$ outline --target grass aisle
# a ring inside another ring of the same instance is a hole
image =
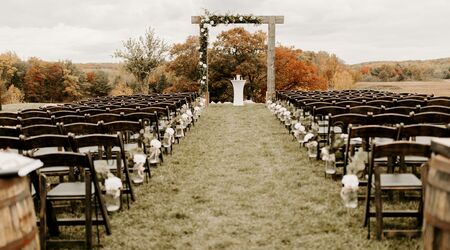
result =
[[[362,217],[362,206],[354,210],[348,210],[343,207],[339,196],[340,186],[338,182],[324,178],[322,164],[308,161],[306,154],[264,106],[259,103],[242,107],[234,107],[230,105],[211,105],[180,145],[175,145],[174,155],[166,157],[163,165],[154,170],[151,182],[137,188],[137,201],[131,205],[131,209],[112,215],[113,235],[105,237],[101,241],[107,249],[270,249],[278,248],[289,249],[360,249],[364,248],[387,249],[417,249],[420,240],[389,240],[381,242],[366,240],[366,229],[361,227]]]

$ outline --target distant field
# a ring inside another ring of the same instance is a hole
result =
[[[441,81],[431,81],[409,82],[358,82],[355,86],[356,89],[368,89],[383,90],[395,92],[411,92],[425,94],[431,94],[443,96],[450,96],[450,80],[443,80]]]
[[[38,108],[45,105],[49,105],[49,103],[18,103],[14,104],[3,104],[2,107],[2,111],[12,112],[21,111],[19,110],[29,109]]]

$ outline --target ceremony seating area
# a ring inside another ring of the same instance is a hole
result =
[[[16,112],[0,112],[0,148],[15,151],[26,156],[41,160],[45,165],[36,173],[30,174],[34,199],[38,216],[41,248],[81,246],[90,249],[96,244],[100,244],[100,225],[108,235],[113,233],[108,214],[120,209],[133,209],[133,202],[139,199],[134,190],[140,188],[142,183],[151,181],[151,169],[159,165],[163,166],[164,154],[172,153],[173,144],[185,136],[199,118],[205,105],[205,100],[196,93],[183,93],[123,96],[95,98],[74,103],[44,106],[39,109],[29,109]],[[68,229],[69,226],[84,226],[84,238],[73,239],[73,229]],[[95,244],[93,229],[97,231]]]
[[[405,93],[398,93],[370,90],[345,90],[341,91],[278,91],[276,101],[267,103],[268,108],[293,135],[293,139],[298,141],[301,147],[306,147],[311,161],[323,160],[325,178],[331,176],[332,181],[341,180],[342,184],[341,196],[346,207],[351,208],[364,204],[364,216],[362,226],[367,227],[369,239],[371,225],[370,218],[376,218],[376,239],[401,235],[410,237],[420,235],[423,221],[423,188],[421,176],[426,175],[426,163],[431,155],[430,144],[432,138],[450,137],[450,97]],[[399,220],[385,219],[394,217],[412,217],[417,220]],[[364,199],[364,203],[358,201]]]

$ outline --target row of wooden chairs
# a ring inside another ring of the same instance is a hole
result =
[[[391,113],[382,114],[374,115],[351,114],[331,115],[328,121],[328,129],[327,133],[329,138],[331,131],[336,131],[336,127],[340,127],[340,131],[347,131],[347,130],[349,124],[368,125],[385,125],[408,124],[443,124],[445,125],[450,123],[450,114],[441,113],[437,112],[425,112],[423,113],[407,115]]]
[[[320,125],[318,133],[318,149],[325,145],[329,145],[333,136],[332,134],[341,133],[347,131],[349,124],[358,125],[387,125],[394,126],[398,124],[438,124],[445,125],[450,123],[450,114],[435,112],[424,112],[422,113],[408,115],[392,113],[385,113],[373,115],[371,113],[367,114],[347,113],[335,115],[328,115],[326,120],[319,122]],[[317,159],[319,159],[319,152],[317,155]]]
[[[355,144],[353,142],[356,138],[361,139],[361,143],[360,143],[364,150],[369,151],[370,149],[370,143],[377,139],[383,138],[389,141],[417,141],[418,143],[430,145],[432,137],[450,137],[450,124],[445,125],[423,124],[418,124],[404,125],[402,124],[394,126],[370,125],[355,126],[351,124],[348,126],[347,139],[344,156],[345,158],[343,163],[344,171],[344,176],[347,172],[346,166],[349,164],[349,159],[354,151]]]
[[[116,96],[107,96],[92,98],[82,101],[76,102],[79,103],[106,102],[117,102],[115,103],[124,102],[128,102],[151,101],[164,101],[177,100],[185,98],[190,102],[194,101],[197,96],[198,98],[198,93],[194,92],[187,92],[183,93],[176,93],[162,94],[154,93],[145,95],[141,94],[128,95]]]
[[[58,117],[33,117],[24,119],[20,118],[0,118],[0,126],[7,126],[14,127],[18,125],[24,127],[41,124],[51,125],[55,125],[59,123],[69,124],[76,123],[98,123],[99,121],[108,122],[123,120],[131,121],[135,121],[142,120],[146,121],[150,124],[158,124],[159,120],[158,114],[155,112],[151,113],[143,112],[135,112],[126,114],[124,113],[119,114],[113,113],[103,113],[92,115],[66,115]]]
[[[58,235],[59,231],[58,226],[80,225],[89,224],[87,219],[92,217],[86,217],[82,220],[76,219],[56,219],[56,215],[52,205],[53,201],[87,199],[92,200],[91,192],[84,193],[87,189],[83,183],[78,181],[74,183],[74,172],[80,165],[73,162],[65,162],[66,159],[64,155],[77,154],[84,152],[92,155],[96,160],[91,162],[91,167],[85,163],[81,165],[89,167],[90,176],[93,180],[95,198],[96,206],[88,206],[84,208],[87,210],[99,207],[103,219],[94,223],[104,224],[107,233],[111,234],[111,229],[103,201],[100,195],[101,191],[99,187],[95,171],[96,164],[107,165],[111,172],[115,172],[119,178],[123,179],[124,185],[123,194],[125,194],[129,205],[129,199],[135,200],[133,189],[131,182],[128,164],[125,153],[123,137],[119,131],[116,135],[99,134],[95,134],[75,136],[76,135],[42,135],[31,137],[0,137],[0,147],[5,147],[14,148],[28,156],[40,159],[44,159],[44,168],[39,171],[45,177],[54,175],[63,176],[68,176],[69,182],[61,182],[47,193],[45,184],[35,185],[34,190],[41,190],[37,194],[40,198],[41,211],[40,213],[41,241],[45,244],[46,241],[47,227],[50,235]],[[49,154],[47,149],[56,147],[62,148],[65,152],[54,152],[57,150],[51,150]],[[87,236],[91,239],[92,227],[87,231]],[[83,169],[78,169],[82,175]],[[50,223],[45,223],[47,217]],[[85,176],[88,183],[92,183]],[[43,206],[47,208],[42,212]]]
[[[158,113],[159,116],[164,117],[168,117],[170,113],[169,108],[155,107],[141,107],[129,107],[113,108],[95,109],[93,108],[81,110],[80,109],[74,110],[70,109],[64,110],[64,109],[53,111],[45,110],[38,110],[14,112],[1,112],[0,117],[13,118],[17,118],[19,117],[23,119],[30,118],[38,117],[49,118],[53,117],[57,118],[62,116],[75,115],[79,116],[88,115],[93,115],[105,113],[123,114],[136,113],[134,112]]]
[[[323,91],[300,91],[284,90],[276,92],[277,99],[289,101],[296,98],[302,99],[300,98],[321,99],[330,99],[334,98],[340,100],[346,100],[355,98],[362,97],[369,99],[373,99],[394,98],[400,99],[417,98],[430,100],[433,99],[450,99],[449,97],[445,96],[437,96],[425,94],[409,93],[397,93],[385,91],[375,90],[345,90]]]
[[[360,106],[354,106],[352,107],[348,106],[344,107],[338,106],[333,106],[313,107],[312,115],[316,118],[319,116],[325,116],[330,114],[335,115],[343,114],[348,113],[365,114],[370,113],[374,114],[391,113],[401,114],[408,115],[412,113],[437,112],[443,113],[450,114],[450,106],[427,106],[423,107],[419,106],[413,107],[403,106],[399,106],[388,108],[381,106],[377,106],[364,105]]]
[[[305,109],[307,111],[311,111],[315,108],[318,108],[328,106],[348,107],[363,106],[373,106],[389,108],[398,107],[409,107],[413,108],[431,106],[450,106],[450,100],[444,99],[436,99],[428,101],[412,99],[396,100],[381,100],[380,99],[367,101],[366,100],[358,101],[354,100],[342,101],[319,101],[315,100],[298,102],[294,105],[299,108]]]

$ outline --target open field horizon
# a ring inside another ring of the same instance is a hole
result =
[[[399,92],[412,92],[422,94],[433,94],[436,96],[450,96],[450,80],[441,80],[437,81],[408,81],[386,82],[357,82],[354,87],[356,89],[369,89],[390,91],[398,93]]]

